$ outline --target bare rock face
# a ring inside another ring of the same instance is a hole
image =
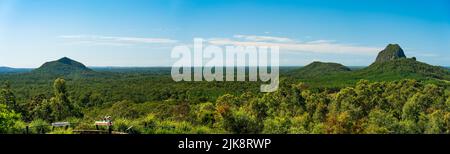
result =
[[[386,48],[379,53],[376,59],[375,63],[380,63],[389,61],[397,59],[406,58],[406,57],[402,48],[397,44],[389,44]]]

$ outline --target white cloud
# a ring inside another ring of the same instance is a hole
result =
[[[361,46],[355,45],[338,43],[333,40],[319,40],[306,42],[302,42],[287,38],[277,39],[279,37],[259,36],[254,36],[250,37],[246,35],[235,35],[234,39],[235,38],[245,38],[244,40],[240,40],[225,38],[218,38],[208,39],[207,42],[214,45],[224,45],[247,46],[279,46],[281,51],[301,52],[312,53],[325,53],[342,54],[365,55],[373,55],[379,52],[383,48],[377,47]]]
[[[234,35],[234,38],[241,39],[248,41],[261,41],[278,42],[293,42],[293,40],[289,38],[282,37],[266,36],[249,35]]]
[[[310,41],[305,43],[311,44],[315,44],[328,43],[333,43],[337,41],[334,40],[313,40],[315,41]]]
[[[383,48],[379,47],[375,47],[346,44],[340,43],[334,40],[325,40],[323,39],[304,42],[285,37],[266,36],[250,35],[235,35],[231,38],[214,38],[206,39],[207,43],[215,45],[223,45],[246,46],[279,46],[281,51],[297,52],[302,53],[327,53],[338,54],[361,55],[375,55]],[[88,45],[120,46],[129,46],[141,44],[172,45],[183,43],[176,40],[164,38],[129,37],[108,36],[94,35],[65,35],[59,37],[64,39],[69,40],[68,44],[75,45],[79,44]]]
[[[142,44],[171,44],[179,42],[176,40],[164,38],[158,38],[136,37],[127,37],[111,36],[91,35],[64,35],[58,37],[71,41],[71,44],[81,44],[102,45],[123,46],[129,45]]]

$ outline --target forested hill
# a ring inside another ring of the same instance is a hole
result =
[[[307,66],[316,66],[318,67],[313,67],[315,71],[307,71],[310,67],[290,71],[288,74],[293,74],[293,76],[287,76],[287,77],[306,82],[314,86],[321,87],[328,87],[339,88],[348,86],[354,84],[361,79],[366,79],[372,81],[392,81],[404,79],[412,79],[436,83],[450,82],[450,70],[446,68],[438,66],[434,66],[418,61],[415,57],[407,58],[402,48],[397,44],[389,44],[385,49],[380,52],[373,63],[369,66],[362,69],[351,71],[347,71],[346,67],[336,64],[315,62]]]
[[[379,53],[375,62],[368,67],[364,69],[354,72],[360,77],[365,77],[368,79],[389,79],[391,80],[408,78],[413,79],[421,79],[419,80],[428,79],[432,79],[445,80],[450,81],[450,71],[443,67],[438,66],[434,66],[418,61],[415,57],[407,58],[400,46],[396,44],[389,44],[384,50]]]
[[[341,64],[336,63],[332,63],[320,62],[316,61],[312,63],[296,70],[292,71],[286,75],[291,75],[300,78],[313,78],[321,76],[328,75],[336,73],[345,72],[351,71],[351,69]]]
[[[88,68],[83,64],[81,63],[66,57],[64,57],[58,60],[44,63],[42,66],[32,71],[32,73],[37,74],[57,75],[62,76],[80,76],[92,74],[93,74],[97,73]]]
[[[385,62],[381,63],[375,63],[366,68],[356,72],[355,73],[362,77],[366,76],[370,79],[374,79],[378,78],[385,79],[383,78],[395,79],[402,78],[423,79],[428,78],[433,79],[437,79],[450,81],[450,71],[445,68],[437,66],[433,66],[422,62],[417,61],[413,58],[405,58],[403,59],[398,59]]]

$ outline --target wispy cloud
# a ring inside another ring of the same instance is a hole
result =
[[[282,51],[312,53],[326,53],[341,54],[364,55],[373,55],[379,52],[383,48],[379,47],[364,46],[340,43],[334,40],[327,40],[323,39],[308,41],[301,41],[286,37],[269,36],[247,35],[235,35],[230,38],[214,38],[206,39],[207,43],[215,45],[223,45],[246,46],[279,46]],[[165,38],[132,37],[112,36],[90,35],[64,35],[59,37],[70,41],[67,44],[76,45],[80,44],[87,45],[122,46],[129,46],[142,44],[169,45],[175,45],[183,43],[177,40]]]
[[[305,43],[312,44],[318,44],[329,43],[333,43],[337,41],[334,40],[315,40],[313,41],[309,41]]]
[[[248,41],[260,41],[277,42],[293,42],[293,40],[289,38],[283,37],[266,36],[250,35],[234,35],[234,38],[239,39],[240,39]]]
[[[70,43],[73,44],[84,44],[103,45],[124,46],[128,45],[145,44],[173,44],[179,42],[176,40],[165,38],[159,38],[137,37],[132,37],[112,36],[90,35],[63,35],[58,37],[61,38],[71,41]]]
[[[379,47],[375,47],[347,44],[339,43],[333,40],[318,40],[306,42],[303,42],[288,38],[276,37],[264,36],[242,35],[235,35],[232,39],[228,38],[216,38],[208,39],[207,42],[211,44],[218,45],[224,45],[247,46],[279,46],[281,51],[301,52],[320,53],[346,54],[365,55],[372,55],[377,53],[383,48]],[[245,39],[239,39],[243,37]]]

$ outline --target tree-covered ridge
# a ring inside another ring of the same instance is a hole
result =
[[[298,78],[312,78],[320,76],[324,76],[336,73],[345,72],[351,71],[351,69],[341,64],[335,63],[331,63],[321,62],[315,61],[310,64],[306,65],[306,66],[296,70],[293,70],[291,74],[288,75],[292,75]]]
[[[11,73],[22,73],[29,72],[33,69],[22,68],[18,68],[4,67],[0,67],[0,74]]]
[[[339,68],[346,67],[339,64],[330,65],[332,64],[324,65],[327,63],[320,63],[316,62],[309,65],[317,66],[321,66],[320,69],[314,69],[314,71],[304,71],[311,69],[299,69],[290,71],[286,77],[291,78],[294,80],[305,82],[315,87],[340,89],[354,84],[360,80],[363,79],[374,81],[392,81],[404,79],[412,79],[429,82],[442,85],[446,85],[446,83],[450,82],[450,70],[439,66],[434,66],[418,61],[415,57],[411,58],[406,58],[404,52],[398,44],[389,44],[386,48],[379,53],[374,63],[367,67],[361,69],[349,71],[340,70]],[[324,70],[325,73],[321,73],[320,70]]]
[[[42,66],[32,71],[31,74],[44,75],[68,76],[77,76],[92,75],[96,73],[92,70],[88,68],[83,64],[66,57],[64,57],[58,60],[44,63]]]
[[[375,63],[366,68],[356,72],[355,74],[361,76],[366,76],[371,77],[367,79],[384,78],[389,78],[393,79],[404,78],[425,79],[428,78],[444,80],[450,81],[450,71],[442,67],[429,65],[425,63],[417,61],[411,58],[403,58],[405,59],[400,59],[388,61],[383,63]]]

